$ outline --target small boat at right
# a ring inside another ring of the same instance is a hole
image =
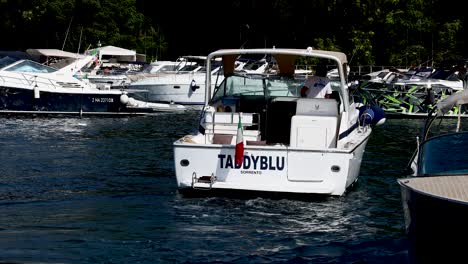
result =
[[[405,229],[409,244],[409,263],[454,263],[466,257],[466,246],[463,241],[468,235],[468,121],[460,114],[447,116],[448,111],[454,108],[459,109],[459,113],[468,107],[468,89],[454,94],[438,102],[433,112],[429,113],[424,126],[422,137],[417,139],[417,148],[409,164],[413,174],[409,177],[398,179],[401,191],[402,204],[405,218]]]

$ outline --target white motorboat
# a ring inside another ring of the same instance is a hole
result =
[[[434,111],[428,115],[421,138],[417,138],[417,149],[410,161],[409,165],[412,169],[411,175],[407,177],[398,179],[401,191],[402,205],[404,211],[406,232],[409,243],[409,256],[414,263],[454,263],[465,257],[465,243],[460,243],[468,234],[467,222],[468,218],[468,155],[466,149],[468,143],[467,118],[462,118],[462,114],[452,114],[447,117],[447,113],[455,108],[460,110],[468,106],[468,91],[464,90],[450,96],[438,102]]]
[[[145,67],[142,72],[133,73],[131,74],[127,74],[128,81],[129,82],[124,85],[127,86],[132,82],[136,82],[136,81],[152,77],[156,77],[161,75],[164,74],[169,74],[177,72],[178,68],[182,66],[180,61],[154,61],[149,64],[148,67]]]
[[[454,92],[458,91],[463,90],[464,86],[463,80],[460,79],[459,72],[452,69],[448,69],[442,68],[444,69],[439,69],[433,71],[430,75],[425,78],[424,77],[417,79],[415,74],[413,78],[398,80],[392,84],[395,86],[401,86],[405,87],[418,86],[425,87],[430,85],[433,89],[437,89],[441,90],[442,89],[447,90],[449,89]]]
[[[127,87],[131,91],[136,91],[142,100],[153,102],[172,103],[187,105],[203,105],[205,92],[205,79],[206,69],[205,65],[206,56],[183,56],[183,59],[178,59],[183,65],[178,66],[176,71],[171,73],[159,74],[131,82]],[[211,74],[216,75],[220,69],[220,65],[212,68]]]
[[[97,49],[86,50],[86,54],[95,56],[95,60],[91,61],[76,74],[76,77],[88,80],[99,88],[104,89],[119,88],[128,85],[132,80],[127,76],[140,73],[151,65],[145,62],[141,55],[136,53],[136,51],[113,46],[109,46],[101,47],[99,42]]]
[[[452,94],[464,89],[462,74],[456,67],[442,67],[436,70],[424,68],[416,70],[410,70],[405,72],[399,71],[383,71],[373,73],[375,76],[369,80],[363,80],[355,96],[357,100],[372,102],[380,107],[386,112],[388,116],[403,118],[425,118],[434,106],[434,104]]]
[[[205,64],[206,56],[183,56],[177,59],[178,64],[175,68],[175,71],[170,71],[158,72],[153,74],[143,75],[137,75],[132,82],[127,87],[130,91],[138,93],[139,98],[147,101],[154,102],[173,103],[185,105],[203,105],[205,97],[205,88],[206,68]],[[255,62],[244,62],[235,60],[235,70],[251,73],[263,72],[268,65],[268,62],[264,61],[259,64],[255,64]],[[224,78],[223,74],[219,74],[222,68],[219,61],[214,61],[212,65],[211,72],[213,79],[212,88],[214,88],[216,83],[220,83]]]
[[[206,89],[204,106],[201,112],[199,132],[181,137],[173,143],[175,168],[178,189],[182,193],[205,191],[246,191],[291,194],[317,194],[341,196],[357,180],[364,151],[372,130],[371,124],[384,122],[383,115],[373,114],[378,112],[356,104],[348,93],[348,87],[346,77],[347,59],[344,53],[307,49],[236,49],[220,50],[207,55],[207,73],[213,68],[212,61],[217,58],[222,58],[224,79],[214,90]],[[295,78],[296,60],[303,57],[324,60],[337,66],[339,79],[332,80],[332,85],[336,98],[330,99],[300,98],[300,90],[304,82],[303,78]],[[253,54],[272,55],[276,60],[278,68],[275,74],[251,74],[234,71],[234,62],[238,56]],[[212,87],[213,75],[206,74],[207,87]]]
[[[93,60],[94,56],[78,56],[78,58],[69,64],[59,69],[54,68],[28,60],[19,60],[0,69],[0,113],[15,114],[60,114],[79,115],[144,114],[163,111],[177,111],[186,109],[180,105],[151,103],[135,99],[128,95],[126,91],[103,89],[98,89],[95,84],[73,77],[84,65]]]

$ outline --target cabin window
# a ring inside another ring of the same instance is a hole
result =
[[[2,68],[13,63],[17,61],[18,60],[7,56],[0,59],[0,68]]]
[[[38,72],[47,73],[54,72],[57,70],[56,69],[31,61],[25,60],[6,69],[6,71],[17,72]]]

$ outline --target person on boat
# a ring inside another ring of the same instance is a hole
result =
[[[217,112],[232,112],[232,108],[228,105],[227,106],[219,105],[216,109]]]
[[[325,64],[319,63],[316,68],[315,75],[309,77],[304,84],[300,91],[301,97],[314,98],[331,98],[332,92],[331,86],[329,78],[326,77],[327,73],[327,69]]]

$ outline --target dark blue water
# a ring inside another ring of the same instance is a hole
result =
[[[338,263],[407,263],[407,244],[404,231],[404,221],[399,187],[395,180],[404,175],[404,169],[415,146],[415,138],[422,121],[408,120],[388,120],[384,126],[375,128],[365,154],[358,184],[344,196],[318,200],[217,198],[184,198],[177,193],[172,160],[172,142],[196,128],[198,113],[196,111],[183,114],[159,114],[154,116],[121,118],[0,118],[0,262],[33,263],[41,262],[50,263]]]

